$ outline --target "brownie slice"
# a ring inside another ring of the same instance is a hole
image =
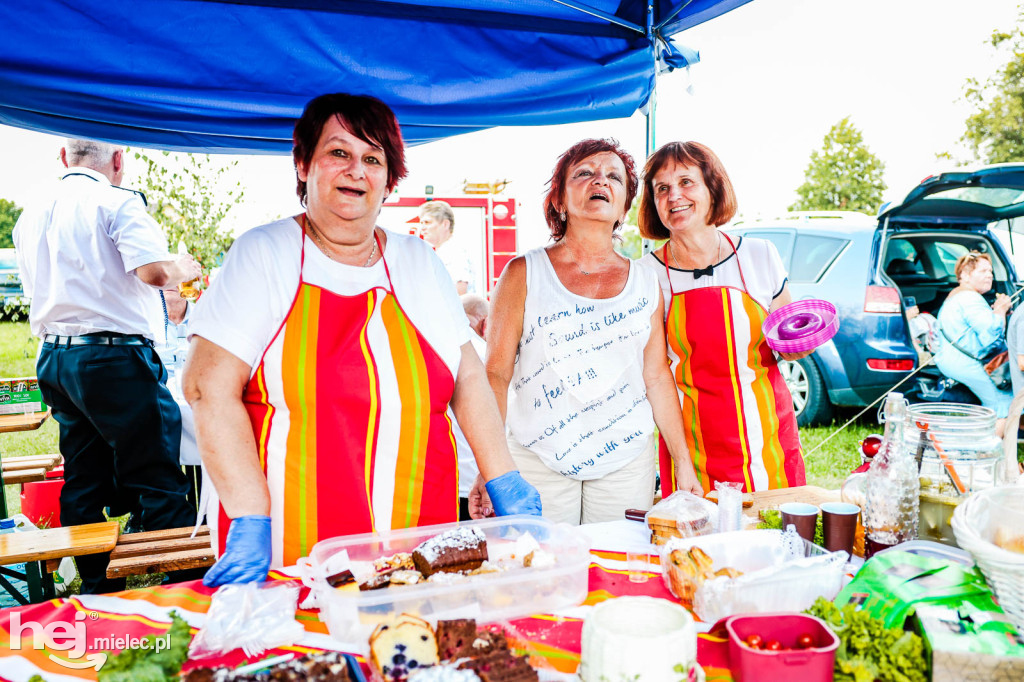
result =
[[[537,672],[528,664],[526,656],[514,656],[508,651],[498,651],[483,657],[468,660],[460,665],[460,669],[473,670],[480,678],[482,682],[538,682],[539,678]]]
[[[464,526],[446,531],[423,542],[412,552],[415,568],[427,578],[437,572],[450,572],[469,571],[479,568],[488,557],[486,537],[478,527]]]
[[[353,678],[350,672],[344,655],[338,652],[326,652],[319,654],[311,654],[295,660],[285,662],[271,668],[267,679],[272,682],[352,682]]]
[[[502,629],[493,626],[489,628],[485,627],[478,630],[476,637],[471,646],[472,653],[468,654],[471,657],[481,657],[489,655],[496,652],[505,652],[509,651],[509,646],[506,635]]]
[[[477,636],[476,622],[472,619],[459,619],[455,620],[439,620],[437,624],[436,633],[438,645],[438,652],[441,659],[450,660],[472,656],[473,652],[472,646]]]

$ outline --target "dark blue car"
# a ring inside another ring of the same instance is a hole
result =
[[[736,223],[729,232],[771,240],[777,247],[787,269],[793,299],[821,298],[836,304],[841,322],[837,336],[806,359],[781,366],[793,396],[800,426],[831,422],[835,406],[864,406],[878,398],[927,360],[928,354],[913,343],[906,313],[909,306],[936,316],[948,293],[958,284],[953,271],[956,260],[971,249],[992,255],[995,280],[990,299],[998,292],[1013,296],[1020,286],[1011,257],[1015,239],[1024,247],[1024,235],[1014,235],[1013,224],[1024,212],[1024,164],[1003,164],[969,172],[948,173],[928,178],[910,192],[902,202],[883,206],[877,218],[850,212],[793,213],[778,219]],[[928,367],[899,388],[919,400],[972,400],[965,388]]]

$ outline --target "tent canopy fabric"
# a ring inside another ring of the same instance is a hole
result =
[[[292,126],[308,99],[328,91],[377,95],[396,111],[408,144],[416,144],[494,126],[555,124],[628,116],[649,102],[657,71],[692,64],[698,55],[671,45],[671,36],[744,4],[750,0],[649,0],[621,0],[407,0],[135,0],[39,0],[0,4],[0,123],[35,130],[171,150],[246,153],[284,153],[290,151]]]

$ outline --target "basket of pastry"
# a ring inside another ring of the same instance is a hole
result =
[[[723,533],[697,537],[672,539],[662,547],[661,562],[663,577],[668,588],[684,607],[690,609],[703,621],[711,622],[738,613],[800,611],[809,607],[819,595],[831,600],[838,593],[848,555],[844,552],[830,553],[800,538],[796,533],[773,530],[754,530]]]
[[[402,614],[397,617],[378,624],[369,638],[371,668],[375,682],[537,682],[539,675],[531,666],[526,656],[515,653],[504,630],[496,626],[478,627],[474,619],[439,620],[435,629],[429,622],[411,614]]]
[[[311,589],[311,596],[303,606],[320,608],[320,617],[335,638],[349,642],[362,642],[378,624],[403,613],[414,613],[429,620],[485,616],[492,622],[579,605],[586,597],[590,548],[568,525],[555,524],[540,517],[514,516],[335,538],[319,542],[298,564],[303,583]]]
[[[1005,612],[1018,628],[1024,630],[1024,492],[1020,486],[1003,486],[983,490],[973,495],[957,507],[953,514],[951,525],[960,547],[969,552],[981,570]]]

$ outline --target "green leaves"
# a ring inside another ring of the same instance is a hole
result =
[[[208,155],[181,154],[164,151],[161,159],[157,160],[141,152],[135,152],[135,158],[146,165],[141,174],[141,182],[148,201],[148,211],[163,228],[168,240],[171,251],[175,251],[179,242],[184,242],[188,251],[201,265],[205,274],[221,263],[223,256],[234,240],[233,235],[221,229],[221,224],[231,210],[243,200],[244,194],[237,180],[237,161],[219,165]]]
[[[927,682],[927,671],[923,642],[918,635],[897,628],[887,628],[882,621],[863,611],[858,611],[853,603],[840,608],[820,597],[807,612],[823,620],[841,640],[837,650],[833,678],[838,682],[873,682],[878,679],[890,682]]]
[[[190,626],[175,612],[171,612],[172,624],[167,633],[159,636],[153,635],[146,636],[147,646],[125,650],[109,658],[98,674],[98,682],[178,682],[181,668],[186,660],[191,637]],[[157,649],[157,640],[167,638],[170,647]]]
[[[12,201],[5,199],[0,199],[0,248],[14,248],[12,236],[13,229],[23,209],[19,207]]]
[[[996,73],[983,82],[973,78],[965,82],[964,97],[974,110],[965,123],[966,130],[960,140],[971,152],[976,159],[989,163],[999,163],[1024,160],[1024,4],[1020,4],[1017,25],[1010,31],[994,30],[989,42],[998,51],[1006,53],[1007,61]]]
[[[859,211],[874,215],[881,203],[882,193],[887,188],[882,178],[885,164],[869,151],[859,130],[850,123],[848,116],[833,126],[823,141],[823,149],[812,152],[809,164],[805,172],[805,181],[796,191],[800,199],[789,208],[793,211],[830,210]]]

